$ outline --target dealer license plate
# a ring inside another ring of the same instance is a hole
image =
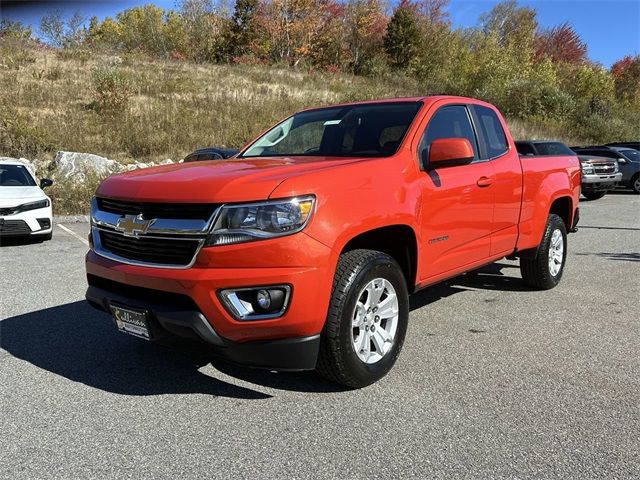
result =
[[[115,305],[111,305],[111,311],[117,327],[121,331],[150,341],[150,335],[148,325],[148,315],[146,311],[142,310],[136,310]]]

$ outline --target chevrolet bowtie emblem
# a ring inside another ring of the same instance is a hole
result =
[[[115,229],[122,232],[126,236],[137,236],[140,234],[145,234],[149,228],[156,220],[156,219],[145,220],[141,214],[137,215],[126,215],[118,220]]]

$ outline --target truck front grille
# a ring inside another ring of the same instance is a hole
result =
[[[25,221],[21,220],[0,220],[0,235],[28,235],[31,233],[31,229]]]
[[[138,262],[159,265],[187,266],[191,264],[199,247],[203,240],[195,239],[186,239],[175,237],[164,238],[143,236],[135,237],[128,237],[116,232],[100,230],[99,235],[102,249],[122,258]]]
[[[614,173],[615,169],[615,164],[611,163],[612,164],[593,164],[595,173],[598,174],[607,174]]]
[[[208,221],[217,207],[215,204],[171,203],[163,203],[135,202],[103,198],[96,198],[98,208],[103,211],[121,215],[138,215],[142,214],[144,218],[197,219]]]

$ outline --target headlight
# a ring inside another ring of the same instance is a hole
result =
[[[582,168],[582,172],[585,174],[594,174],[595,172],[592,164],[590,163],[588,163],[584,162],[586,163],[581,163]]]
[[[16,213],[43,208],[49,207],[50,203],[49,199],[45,199],[45,200],[38,201],[25,204],[19,206]]]
[[[254,240],[274,238],[299,232],[305,227],[312,213],[315,200],[314,196],[305,196],[286,199],[247,204],[228,205],[221,208],[207,241],[207,245],[224,245],[240,243]]]

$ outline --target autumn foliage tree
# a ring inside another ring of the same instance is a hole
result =
[[[600,138],[620,130],[624,122],[640,124],[640,55],[624,57],[609,70],[588,60],[586,43],[568,22],[547,29],[539,26],[535,9],[512,0],[495,3],[474,28],[453,28],[448,14],[449,0],[399,0],[389,16],[387,0],[234,0],[228,12],[222,0],[178,0],[176,10],[163,10],[153,5],[130,8],[111,18],[91,19],[87,29],[79,28],[80,35],[66,35],[81,40],[89,47],[98,46],[120,52],[140,51],[153,56],[199,62],[232,63],[253,63],[327,72],[343,72],[389,79],[396,84],[407,82],[415,87],[412,91],[426,93],[445,92],[483,98],[495,104],[511,118],[531,119],[576,129],[584,138]],[[57,17],[44,22],[52,43],[64,49],[71,42],[59,40],[65,35],[64,19]],[[0,37],[30,35],[4,21],[0,26]],[[612,121],[613,112],[624,112],[625,120]]]
[[[616,94],[621,100],[628,102],[640,108],[640,55],[632,56],[628,55],[611,66],[611,73],[614,79],[615,84]]]
[[[558,63],[563,62],[578,65],[583,64],[587,62],[587,46],[570,24],[566,22],[558,26],[541,31],[536,37],[535,50],[535,55],[538,60],[548,56],[554,62]]]

